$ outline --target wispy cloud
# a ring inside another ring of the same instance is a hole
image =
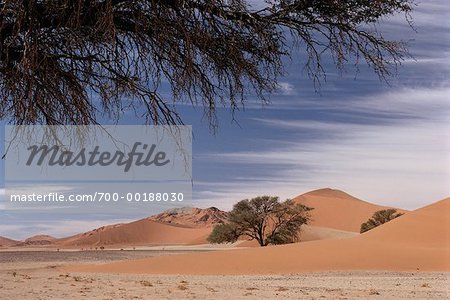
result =
[[[275,128],[289,132],[292,142],[283,144],[275,140],[260,142],[264,147],[250,151],[230,151],[210,154],[209,159],[226,162],[244,169],[262,170],[253,172],[252,180],[235,177],[232,181],[225,184],[211,183],[202,187],[202,192],[198,193],[198,198],[227,201],[263,194],[274,193],[286,198],[294,196],[300,192],[319,187],[330,186],[344,189],[378,203],[409,208],[415,208],[450,194],[450,141],[450,105],[447,100],[450,93],[450,88],[441,90],[418,89],[406,89],[377,95],[372,99],[360,99],[350,103],[346,113],[369,112],[379,116],[377,122],[353,122],[348,118],[341,120],[254,119],[263,128]],[[299,134],[313,130],[315,138],[314,142],[302,141]],[[390,115],[403,113],[409,117],[389,120]]]
[[[278,85],[278,90],[282,95],[291,96],[296,94],[295,89],[293,85],[287,82],[279,82]]]
[[[403,15],[385,19],[378,27],[388,39],[408,41],[413,59],[407,59],[399,69],[398,76],[390,79],[390,86],[383,83],[369,70],[362,65],[356,77],[351,61],[343,73],[336,72],[333,61],[324,56],[327,78],[318,92],[303,72],[305,53],[298,49],[294,50],[291,60],[287,66],[287,76],[280,78],[279,90],[271,96],[272,104],[263,109],[260,101],[250,94],[243,114],[241,110],[235,112],[239,126],[231,122],[228,108],[217,107],[221,126],[217,136],[210,136],[205,122],[201,123],[202,111],[179,106],[187,123],[194,124],[194,201],[179,204],[204,207],[213,205],[227,210],[238,200],[262,194],[278,195],[282,198],[288,198],[309,190],[328,186],[345,190],[360,198],[382,204],[415,208],[450,195],[450,66],[450,34],[450,7],[447,0],[421,1],[412,15],[416,32],[405,24]],[[33,213],[21,218],[0,206],[1,234],[24,237],[38,233],[48,233],[60,236],[87,230],[106,224],[121,222],[121,218],[136,219],[157,212],[165,208],[153,206],[132,211],[128,208],[117,211],[116,219],[111,215],[100,218],[90,211],[75,221],[64,221],[62,215],[48,214],[48,223],[45,215]],[[137,122],[133,115],[126,115],[131,125]],[[258,8],[262,1],[250,1]],[[167,88],[165,96],[171,97]]]

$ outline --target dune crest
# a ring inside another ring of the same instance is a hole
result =
[[[352,196],[342,191],[328,188],[312,191],[298,196],[292,199],[297,202],[313,208],[315,209],[311,212],[312,220],[309,225],[359,233],[361,224],[369,219],[376,211],[392,207],[381,206],[367,202]],[[397,209],[400,212],[406,212],[405,210]]]
[[[57,240],[58,239],[49,235],[36,235],[25,239],[25,241],[19,243],[15,246],[33,246],[50,245],[56,242]]]
[[[219,209],[215,207],[211,207],[204,209],[192,207],[184,207],[180,208],[175,208],[167,210],[159,214],[149,217],[148,219],[158,222],[178,225],[195,228],[202,227],[213,227],[216,225],[221,224],[226,222],[228,213]]]
[[[147,245],[185,245],[206,243],[206,239],[210,232],[210,228],[188,228],[180,226],[169,225],[157,222],[147,219],[144,219],[129,223],[106,226],[81,234],[58,240],[59,245],[68,247],[75,246],[94,246]]]
[[[124,224],[116,224],[104,226],[87,232],[64,238],[58,240],[56,244],[63,247],[84,247],[129,246],[138,245],[142,246],[157,245],[191,245],[208,243],[206,239],[215,225],[222,223],[226,220],[227,213],[216,208],[212,207],[205,209],[184,207],[171,209],[157,215],[151,216],[147,218]]]
[[[0,237],[0,247],[7,247],[12,246],[19,243],[19,241],[18,241],[1,236]]]
[[[361,235],[361,239],[372,240],[376,240],[381,242],[401,244],[412,246],[427,248],[442,248],[450,251],[450,197],[411,212],[405,215],[401,216],[374,229],[368,231]]]
[[[450,271],[450,251],[448,235],[450,228],[450,224],[447,219],[450,208],[450,197],[431,205],[414,211],[376,228],[366,233],[352,238],[315,241],[288,245],[205,253],[200,253],[167,257],[158,257],[133,261],[118,262],[104,265],[80,266],[69,268],[65,271],[132,273],[170,274],[280,274],[297,273],[309,271],[360,270],[413,271]],[[420,226],[420,230],[414,231]]]

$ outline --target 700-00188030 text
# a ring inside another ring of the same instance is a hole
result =
[[[128,192],[123,194],[119,193],[97,192],[90,194],[69,194],[69,195],[58,193],[36,194],[38,193],[24,194],[11,194],[9,197],[11,202],[116,202],[120,201],[137,202],[176,202],[174,201],[180,202],[184,200],[184,193],[178,192],[153,192],[145,193],[141,192],[137,193]]]

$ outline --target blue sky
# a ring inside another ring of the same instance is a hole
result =
[[[297,52],[286,63],[287,75],[280,79],[280,90],[270,97],[272,104],[263,108],[255,97],[249,96],[245,109],[239,109],[233,122],[229,109],[220,108],[218,112],[220,127],[215,135],[209,131],[207,120],[202,120],[202,108],[180,107],[185,124],[193,124],[193,199],[186,206],[230,208],[238,200],[263,194],[277,195],[284,199],[318,188],[329,187],[343,190],[359,198],[379,204],[414,209],[450,195],[450,8],[446,0],[420,2],[412,16],[417,33],[410,29],[399,16],[385,21],[380,28],[389,38],[408,40],[411,53],[415,59],[408,59],[402,65],[397,76],[390,79],[389,85],[379,80],[375,74],[362,65],[358,75],[351,66],[342,74],[338,74],[330,61],[325,60],[327,78],[317,93],[311,81],[303,70],[304,56]],[[21,238],[39,233],[48,233],[58,236],[84,231],[101,225],[142,218],[163,208],[153,207],[146,211],[110,216],[87,215],[80,219],[60,219],[37,214],[24,220],[5,209],[0,211],[0,235]],[[124,123],[142,124],[141,120],[123,119]]]

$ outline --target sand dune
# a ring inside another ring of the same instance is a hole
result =
[[[127,224],[118,224],[106,226],[84,233],[69,237],[56,240],[52,237],[40,236],[33,237],[23,242],[8,243],[10,245],[24,246],[33,245],[43,246],[48,245],[55,245],[59,247],[87,247],[144,245],[191,244],[202,244],[207,243],[206,239],[214,226],[226,221],[227,213],[216,208],[212,207],[207,209],[193,208],[175,208],[151,217]],[[359,232],[360,224],[366,221],[375,211],[384,208],[355,198],[341,191],[329,189],[322,189],[303,194],[294,199],[299,202],[315,208],[312,212],[313,219],[310,225],[304,226],[301,241],[308,241],[348,237],[353,236],[352,232]],[[251,247],[258,246],[255,241],[244,241],[238,247]]]
[[[14,240],[4,237],[0,236],[0,247],[7,247],[12,246],[20,242],[15,240]]]
[[[67,238],[62,239],[58,241],[59,245],[68,247],[73,246],[95,247],[117,245],[155,245],[170,244],[172,245],[206,243],[206,239],[212,229],[208,228],[189,228],[159,223],[148,219],[141,220],[125,224],[120,224],[102,227],[95,230]]]
[[[207,243],[206,239],[215,224],[223,223],[226,217],[226,213],[216,208],[212,207],[207,209],[191,208],[177,208],[166,211],[160,214],[130,223],[104,226],[88,232],[65,238],[58,240],[56,244],[65,247],[88,247],[144,245],[188,245],[203,244]]]
[[[210,207],[205,209],[190,207],[184,207],[182,208],[175,208],[167,210],[160,214],[149,217],[148,219],[158,222],[163,223],[180,225],[188,227],[196,228],[213,227],[219,224],[225,223],[227,219],[227,212],[220,210],[215,207]]]
[[[66,269],[68,271],[169,274],[283,274],[310,271],[355,270],[423,271],[450,271],[450,253],[449,240],[450,224],[447,218],[450,211],[450,197],[431,205],[414,211],[361,235],[352,238],[324,240],[280,246],[225,251],[210,253],[202,253],[153,258],[133,261],[119,262],[103,265],[79,266]]]
[[[450,250],[450,197],[412,212],[411,212],[382,225],[361,235],[364,240],[375,240],[379,242],[392,243],[425,248],[434,248]]]
[[[36,235],[26,239],[24,242],[19,244],[19,246],[26,245],[49,245],[54,243],[58,240],[56,238],[48,235]]]
[[[313,208],[315,209],[311,212],[312,218],[310,225],[346,231],[359,232],[361,224],[369,219],[375,211],[388,208],[383,206],[376,205],[356,198],[342,191],[327,188],[309,192],[296,197],[293,199],[297,202]],[[405,212],[404,210],[398,209],[399,212]]]
[[[322,227],[310,225],[303,225],[301,232],[301,241],[305,242],[310,241],[330,239],[337,239],[348,238],[353,237],[359,235],[359,233],[349,231],[339,230],[331,228]]]
[[[206,239],[213,227],[226,221],[227,213],[214,207],[203,209],[186,207],[172,209],[151,217],[128,224],[119,224],[107,226],[82,234],[59,240],[58,245],[69,247],[74,246],[95,247],[113,245],[142,245],[189,244],[202,244],[207,243]],[[357,210],[359,209],[357,204],[366,203],[342,192],[328,189],[324,189],[305,194],[296,198],[309,200],[305,204],[317,207],[313,212],[315,226],[305,226],[302,235],[302,241],[320,240],[334,238],[348,237],[354,235],[344,229],[328,228],[321,225],[326,218],[327,209],[322,207],[327,205],[329,200],[339,199],[339,211],[348,210],[347,206],[356,204]],[[239,247],[251,247],[258,246],[255,241],[244,241]],[[380,207],[367,203],[370,207],[368,215]],[[364,214],[358,217],[363,221],[356,221],[358,225],[369,218]],[[345,219],[344,213],[340,213],[338,219]],[[194,228],[198,230],[185,230]]]

